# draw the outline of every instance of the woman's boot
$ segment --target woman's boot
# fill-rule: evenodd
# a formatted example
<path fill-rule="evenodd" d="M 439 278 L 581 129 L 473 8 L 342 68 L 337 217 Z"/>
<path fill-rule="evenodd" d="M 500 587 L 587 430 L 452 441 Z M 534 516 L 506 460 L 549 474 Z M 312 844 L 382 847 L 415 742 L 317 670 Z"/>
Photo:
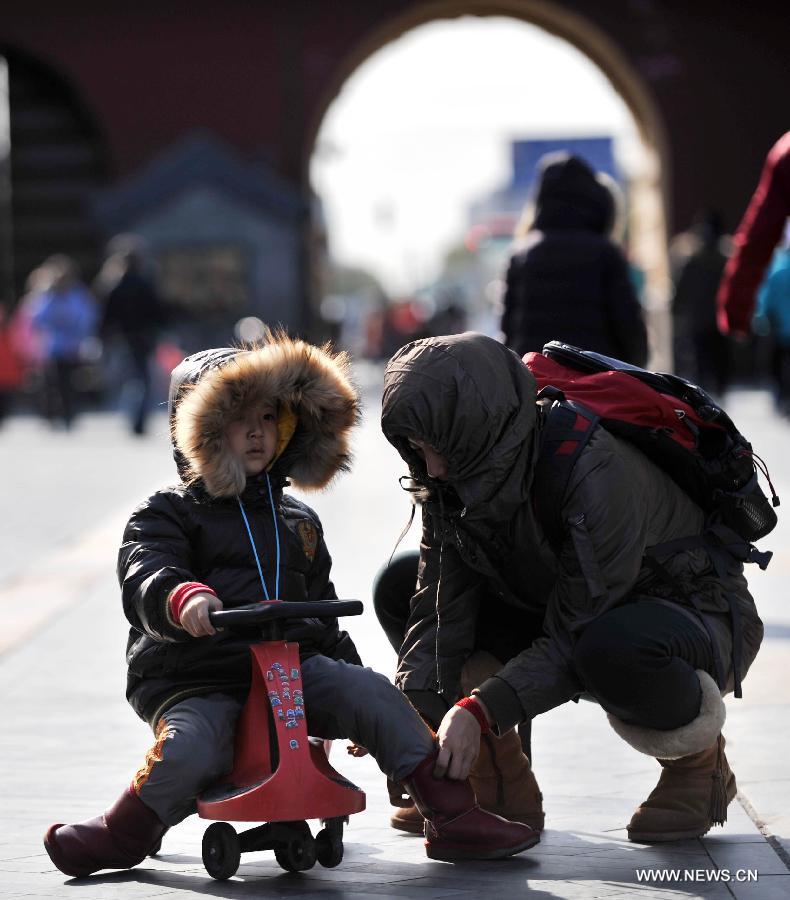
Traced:
<path fill-rule="evenodd" d="M 523 823 L 538 831 L 544 830 L 544 814 L 542 804 L 542 794 L 532 771 L 529 758 L 524 754 L 518 733 L 515 729 L 499 738 L 491 734 L 482 735 L 479 756 L 470 773 L 469 778 L 481 808 L 510 820 Z"/>
<path fill-rule="evenodd" d="M 479 804 L 484 810 L 492 812 L 509 820 L 523 823 L 538 831 L 544 828 L 543 798 L 528 758 L 523 751 L 518 731 L 514 729 L 500 737 L 490 734 L 481 736 L 480 752 L 469 776 Z M 502 669 L 502 663 L 492 655 L 484 651 L 476 651 L 466 660 L 461 673 L 461 690 L 466 696 L 486 680 Z"/>
<path fill-rule="evenodd" d="M 518 733 L 515 729 L 500 738 L 490 734 L 481 736 L 480 752 L 468 778 L 481 808 L 511 821 L 523 823 L 538 831 L 544 830 L 543 798 L 528 757 L 523 751 Z M 484 651 L 475 651 L 464 664 L 461 675 L 461 691 L 467 695 L 502 668 L 502 663 L 492 655 Z M 423 818 L 415 806 L 392 798 L 397 808 L 391 817 L 390 824 L 395 829 L 414 834 L 423 834 L 424 826 Z"/>
<path fill-rule="evenodd" d="M 725 742 L 721 732 L 726 716 L 726 711 L 718 686 L 706 671 L 697 670 L 702 693 L 700 710 L 695 719 L 681 727 L 664 731 L 630 725 L 609 714 L 609 720 L 616 732 L 637 750 L 657 759 L 662 767 L 662 773 L 657 786 L 637 809 L 627 827 L 629 839 L 636 842 L 662 842 L 703 836 L 714 824 L 722 824 L 726 821 L 727 807 L 737 793 L 735 777 L 730 768 L 724 752 Z"/>
<path fill-rule="evenodd" d="M 158 847 L 167 828 L 150 808 L 143 803 L 132 789 L 128 788 L 104 814 L 93 819 L 72 825 L 56 824 L 49 828 L 44 838 L 44 846 L 52 861 L 59 870 L 70 877 L 79 878 L 85 877 L 101 869 L 126 869 L 135 866 Z"/>
<path fill-rule="evenodd" d="M 424 829 L 425 821 L 402 784 L 396 783 L 388 779 L 387 784 L 390 801 L 396 808 L 390 819 L 390 826 L 397 830 L 417 835 L 424 835 Z"/>
<path fill-rule="evenodd" d="M 433 777 L 436 754 L 431 754 L 403 782 L 413 799 L 417 808 L 425 820 L 426 853 L 429 858 L 443 860 L 497 859 L 517 854 L 537 844 L 540 839 L 539 833 L 523 824 L 511 822 L 480 809 L 468 779 L 463 781 Z"/>
<path fill-rule="evenodd" d="M 707 833 L 713 825 L 724 824 L 727 817 L 727 807 L 737 794 L 736 780 L 724 753 L 725 738 L 720 735 L 716 742 L 707 750 L 674 760 L 658 760 L 663 770 L 658 783 L 647 799 L 637 809 L 627 827 L 629 839 L 636 842 L 660 842 L 699 837 Z"/>

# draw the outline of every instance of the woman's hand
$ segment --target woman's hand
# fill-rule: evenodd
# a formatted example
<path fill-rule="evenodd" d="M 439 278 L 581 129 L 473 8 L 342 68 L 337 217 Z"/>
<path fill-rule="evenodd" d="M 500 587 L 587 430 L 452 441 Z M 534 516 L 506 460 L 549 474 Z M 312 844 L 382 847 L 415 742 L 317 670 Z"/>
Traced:
<path fill-rule="evenodd" d="M 434 776 L 438 778 L 446 776 L 452 779 L 462 780 L 467 777 L 479 754 L 481 727 L 474 715 L 460 706 L 453 706 L 444 716 L 437 732 L 439 751 L 434 769 Z M 482 708 L 482 701 L 478 701 Z"/>
<path fill-rule="evenodd" d="M 179 618 L 180 624 L 191 636 L 196 637 L 206 636 L 214 634 L 216 630 L 209 620 L 209 612 L 223 609 L 223 605 L 219 598 L 212 594 L 206 593 L 198 593 L 191 597 L 185 604 L 181 610 Z"/>

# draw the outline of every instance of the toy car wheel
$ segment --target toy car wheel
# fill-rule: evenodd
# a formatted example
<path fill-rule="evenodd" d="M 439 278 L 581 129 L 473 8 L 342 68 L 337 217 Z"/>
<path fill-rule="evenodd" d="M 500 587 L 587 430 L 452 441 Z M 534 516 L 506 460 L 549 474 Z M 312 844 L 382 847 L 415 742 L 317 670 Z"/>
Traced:
<path fill-rule="evenodd" d="M 326 829 L 322 829 L 317 835 L 315 839 L 317 860 L 323 867 L 330 868 L 336 867 L 342 861 L 344 853 L 343 839 L 341 835 L 333 834 Z"/>
<path fill-rule="evenodd" d="M 223 822 L 216 822 L 209 826 L 203 837 L 202 846 L 202 857 L 204 865 L 209 875 L 218 880 L 225 880 L 233 876 L 239 868 L 241 850 L 238 835 L 232 826 Z"/>
<path fill-rule="evenodd" d="M 305 871 L 313 867 L 316 861 L 316 842 L 310 834 L 292 838 L 286 843 L 275 849 L 275 857 L 279 865 L 284 869 L 292 872 Z"/>

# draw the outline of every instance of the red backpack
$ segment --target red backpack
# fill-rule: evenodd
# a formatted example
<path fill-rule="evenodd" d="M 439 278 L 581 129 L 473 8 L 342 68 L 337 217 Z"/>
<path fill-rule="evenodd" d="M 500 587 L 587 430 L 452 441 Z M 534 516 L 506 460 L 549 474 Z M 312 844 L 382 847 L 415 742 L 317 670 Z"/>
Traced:
<path fill-rule="evenodd" d="M 545 416 L 542 441 L 534 477 L 533 497 L 539 520 L 553 546 L 559 549 L 568 528 L 561 515 L 562 499 L 575 462 L 598 425 L 634 444 L 665 472 L 708 514 L 703 532 L 645 548 L 644 562 L 656 575 L 693 606 L 707 631 L 709 626 L 696 594 L 676 583 L 661 561 L 676 553 L 704 547 L 718 576 L 724 578 L 734 562 L 755 562 L 764 570 L 773 554 L 756 550 L 752 542 L 768 534 L 778 522 L 773 508 L 780 504 L 765 466 L 722 408 L 701 388 L 677 376 L 651 372 L 596 353 L 554 341 L 544 346 L 542 354 L 528 353 L 523 360 L 536 379 Z M 735 697 L 741 697 L 741 643 L 740 614 L 734 597 L 728 596 L 733 632 L 732 663 Z M 718 684 L 723 688 L 727 677 L 711 634 Z M 773 497 L 771 506 L 758 483 L 757 468 L 766 476 Z"/>
<path fill-rule="evenodd" d="M 597 425 L 631 442 L 667 473 L 708 515 L 708 526 L 728 544 L 742 544 L 737 558 L 766 566 L 772 554 L 759 552 L 750 544 L 769 533 L 776 525 L 779 501 L 763 463 L 723 409 L 701 388 L 675 375 L 650 372 L 609 357 L 552 340 L 541 353 L 527 353 L 523 360 L 538 382 L 538 399 L 549 406 L 535 481 L 538 510 L 551 541 L 561 539 L 565 527 L 558 519 L 561 498 L 576 460 Z M 771 490 L 773 507 L 758 484 L 757 468 L 765 475 Z"/>

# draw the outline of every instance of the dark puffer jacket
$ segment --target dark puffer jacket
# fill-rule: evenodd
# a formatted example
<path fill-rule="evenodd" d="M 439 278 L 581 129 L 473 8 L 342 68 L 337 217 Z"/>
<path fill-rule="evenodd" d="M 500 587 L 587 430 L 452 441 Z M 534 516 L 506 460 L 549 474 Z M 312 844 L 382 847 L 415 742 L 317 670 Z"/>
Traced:
<path fill-rule="evenodd" d="M 614 203 L 611 193 L 584 161 L 576 157 L 561 155 L 544 167 L 536 200 L 536 218 L 522 248 L 511 259 L 506 277 L 506 288 L 501 326 L 506 344 L 520 356 L 529 351 L 540 352 L 547 341 L 557 340 L 583 347 L 642 366 L 647 360 L 647 337 L 640 306 L 631 281 L 625 257 L 608 236 L 614 220 Z"/>
<path fill-rule="evenodd" d="M 470 333 L 409 343 L 390 360 L 385 376 L 382 417 L 383 433 L 405 459 L 416 482 L 424 486 L 423 527 L 418 581 L 399 661 L 397 683 L 428 718 L 436 721 L 458 697 L 461 667 L 475 648 L 477 616 L 495 616 L 502 603 L 542 613 L 544 634 L 479 689 L 501 731 L 575 697 L 583 691 L 572 662 L 574 644 L 588 623 L 607 610 L 638 599 L 674 603 L 696 616 L 689 597 L 694 594 L 705 616 L 721 660 L 727 666 L 733 649 L 729 598 L 738 606 L 743 644 L 741 674 L 745 674 L 760 645 L 763 628 L 747 588 L 742 565 L 733 559 L 726 577 L 718 577 L 704 549 L 678 551 L 665 561 L 665 568 L 685 595 L 678 598 L 644 561 L 646 547 L 701 533 L 704 514 L 664 472 L 628 443 L 599 428 L 581 453 L 562 497 L 562 520 L 569 524 L 562 548 L 553 552 L 534 513 L 531 495 L 534 464 L 540 446 L 541 428 L 533 376 L 514 353 L 492 339 Z M 428 478 L 423 461 L 409 446 L 408 437 L 425 440 L 449 460 L 446 485 Z"/>
<path fill-rule="evenodd" d="M 127 697 L 137 713 L 153 725 L 169 706 L 181 699 L 220 690 L 243 694 L 248 689 L 250 673 L 248 642 L 226 630 L 200 639 L 189 636 L 171 617 L 167 598 L 178 584 L 194 580 L 211 586 L 227 609 L 265 599 L 239 502 L 244 505 L 270 595 L 275 595 L 276 548 L 274 511 L 280 542 L 280 599 L 304 601 L 336 599 L 330 576 L 331 561 L 317 515 L 306 505 L 283 493 L 287 474 L 302 488 L 320 488 L 348 464 L 348 435 L 358 416 L 358 398 L 347 377 L 347 358 L 279 335 L 262 348 L 241 352 L 231 349 L 206 352 L 187 359 L 173 373 L 171 396 L 175 452 L 184 483 L 153 495 L 133 512 L 124 532 L 118 563 L 124 610 L 131 625 L 127 649 L 128 674 Z M 289 409 L 296 417 L 295 432 L 270 472 L 272 507 L 265 473 L 247 479 L 228 446 L 224 431 L 228 423 L 265 400 Z M 302 619 L 289 625 L 285 638 L 299 641 L 303 658 L 318 653 L 359 665 L 360 660 L 354 644 L 335 620 Z"/>

